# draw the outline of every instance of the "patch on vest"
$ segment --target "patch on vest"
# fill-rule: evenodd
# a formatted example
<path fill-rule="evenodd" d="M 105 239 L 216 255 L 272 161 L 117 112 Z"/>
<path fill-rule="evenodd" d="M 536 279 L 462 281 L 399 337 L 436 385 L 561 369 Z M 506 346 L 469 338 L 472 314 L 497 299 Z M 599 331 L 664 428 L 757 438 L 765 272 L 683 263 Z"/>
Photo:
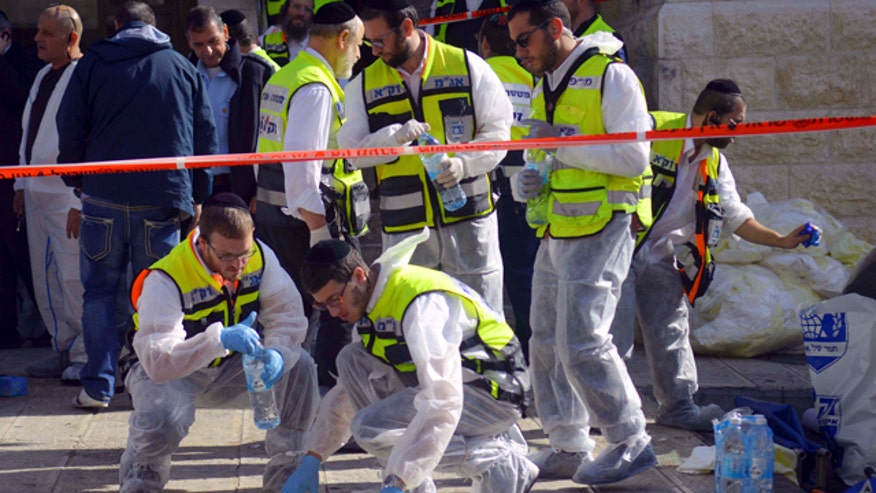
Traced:
<path fill-rule="evenodd" d="M 423 90 L 426 91 L 435 89 L 454 88 L 467 88 L 471 86 L 468 75 L 461 75 L 459 76 L 439 76 L 429 77 L 423 84 Z"/>
<path fill-rule="evenodd" d="M 283 143 L 283 136 L 284 122 L 279 116 L 267 114 L 263 114 L 260 118 L 259 125 L 259 137 L 270 140 Z"/>
<path fill-rule="evenodd" d="M 397 336 L 401 336 L 401 333 L 398 321 L 396 319 L 389 317 L 378 319 L 374 325 L 375 331 L 379 333 L 391 333 Z"/>
<path fill-rule="evenodd" d="M 372 89 L 366 92 L 366 103 L 371 103 L 377 100 L 400 95 L 406 93 L 404 88 L 400 83 Z"/>
<path fill-rule="evenodd" d="M 269 84 L 264 87 L 261 99 L 261 109 L 267 111 L 277 113 L 281 113 L 284 111 L 289 92 L 288 88 L 276 85 Z"/>
<path fill-rule="evenodd" d="M 586 77 L 572 76 L 568 84 L 567 89 L 600 89 L 601 81 L 602 77 L 594 77 L 590 76 Z"/>

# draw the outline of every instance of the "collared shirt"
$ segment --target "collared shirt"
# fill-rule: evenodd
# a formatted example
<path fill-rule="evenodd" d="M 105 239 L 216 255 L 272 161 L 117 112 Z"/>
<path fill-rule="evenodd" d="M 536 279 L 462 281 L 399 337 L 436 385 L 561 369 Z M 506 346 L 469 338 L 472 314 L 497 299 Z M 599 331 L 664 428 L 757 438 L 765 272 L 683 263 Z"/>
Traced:
<path fill-rule="evenodd" d="M 695 156 L 695 147 L 693 139 L 684 139 L 681 158 L 677 170 L 675 190 L 661 217 L 654 224 L 652 230 L 644 244 L 640 248 L 640 254 L 646 255 L 654 262 L 672 255 L 674 245 L 682 244 L 692 239 L 695 231 L 695 207 L 697 199 L 696 181 L 699 163 L 710 155 L 713 148 L 705 143 Z M 735 181 L 725 157 L 721 153 L 720 158 L 717 184 L 720 204 L 724 210 L 723 228 L 724 234 L 731 234 L 748 219 L 754 217 L 750 209 L 742 202 L 736 189 Z M 691 128 L 690 115 L 684 128 Z"/>
<path fill-rule="evenodd" d="M 284 138 L 284 150 L 326 150 L 329 141 L 332 121 L 334 114 L 331 94 L 328 88 L 321 84 L 309 84 L 296 91 L 289 104 L 286 132 Z M 312 161 L 283 162 L 285 192 L 287 207 L 283 212 L 303 221 L 299 208 L 320 215 L 326 215 L 319 188 L 323 160 L 310 160 Z M 332 71 L 330 64 L 314 49 L 308 47 L 306 51 L 324 64 Z"/>
<path fill-rule="evenodd" d="M 289 54 L 289 58 L 290 62 L 295 59 L 300 52 L 306 50 L 308 46 L 309 38 L 308 34 L 303 40 L 299 41 L 291 39 L 287 39 L 287 46 Z"/>
<path fill-rule="evenodd" d="M 218 141 L 218 154 L 226 154 L 230 151 L 228 141 L 230 101 L 237 89 L 237 83 L 219 67 L 208 68 L 199 60 L 197 64 L 197 69 L 205 85 L 215 121 Z M 219 174 L 231 172 L 229 167 L 216 167 L 211 169 L 214 176 Z"/>

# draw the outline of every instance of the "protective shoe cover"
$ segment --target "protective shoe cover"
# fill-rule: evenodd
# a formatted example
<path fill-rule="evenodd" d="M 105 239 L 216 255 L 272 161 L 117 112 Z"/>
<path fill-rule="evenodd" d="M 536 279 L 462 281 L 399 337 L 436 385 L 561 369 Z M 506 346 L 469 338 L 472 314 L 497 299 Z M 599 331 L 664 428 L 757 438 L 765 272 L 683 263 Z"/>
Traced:
<path fill-rule="evenodd" d="M 76 385 L 81 385 L 80 377 L 80 373 L 84 366 L 84 363 L 73 363 L 65 369 L 62 373 L 60 377 L 62 384 L 71 386 Z"/>
<path fill-rule="evenodd" d="M 572 477 L 583 463 L 593 461 L 592 453 L 588 452 L 568 452 L 553 448 L 548 448 L 529 455 L 527 458 L 539 468 L 539 477 L 547 479 L 568 479 Z"/>
<path fill-rule="evenodd" d="M 656 455 L 650 443 L 651 439 L 647 434 L 642 434 L 619 444 L 614 444 L 605 449 L 593 461 L 582 463 L 572 478 L 574 482 L 582 484 L 595 485 L 615 483 L 640 473 L 657 465 Z"/>
<path fill-rule="evenodd" d="M 156 493 L 161 491 L 162 485 L 160 474 L 149 465 L 145 464 L 133 464 L 126 475 L 123 479 L 118 493 Z"/>
<path fill-rule="evenodd" d="M 473 477 L 471 493 L 528 493 L 539 476 L 539 468 L 523 454 L 512 453 L 510 460 L 498 460 L 479 477 Z"/>
<path fill-rule="evenodd" d="M 659 412 L 655 420 L 657 424 L 694 431 L 713 431 L 712 419 L 716 419 L 721 420 L 725 413 L 724 410 L 715 404 L 701 407 L 689 401 L 671 411 L 665 412 Z"/>

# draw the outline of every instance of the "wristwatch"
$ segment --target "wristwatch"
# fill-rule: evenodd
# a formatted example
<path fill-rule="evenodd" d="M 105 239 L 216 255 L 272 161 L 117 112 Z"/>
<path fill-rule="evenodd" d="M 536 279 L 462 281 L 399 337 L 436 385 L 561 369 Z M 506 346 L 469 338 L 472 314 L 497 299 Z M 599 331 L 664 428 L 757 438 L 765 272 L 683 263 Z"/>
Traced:
<path fill-rule="evenodd" d="M 383 487 L 394 487 L 400 490 L 405 491 L 406 487 L 405 483 L 398 476 L 394 475 L 390 475 L 385 477 L 383 483 Z"/>

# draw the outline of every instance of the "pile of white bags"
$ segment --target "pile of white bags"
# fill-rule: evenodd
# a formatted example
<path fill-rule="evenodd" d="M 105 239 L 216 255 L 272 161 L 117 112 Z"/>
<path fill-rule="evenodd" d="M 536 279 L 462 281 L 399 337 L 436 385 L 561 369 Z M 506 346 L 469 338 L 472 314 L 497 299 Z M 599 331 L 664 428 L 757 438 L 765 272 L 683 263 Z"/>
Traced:
<path fill-rule="evenodd" d="M 752 357 L 791 346 L 802 352 L 802 337 L 800 327 L 799 310 L 840 294 L 850 273 L 873 247 L 857 238 L 832 216 L 805 199 L 797 199 L 768 203 L 759 192 L 748 196 L 747 204 L 759 222 L 783 234 L 808 221 L 822 229 L 821 246 L 788 250 L 776 249 L 753 244 L 734 236 L 724 238 L 713 251 L 717 264 L 714 280 L 705 295 L 696 301 L 694 309 L 690 310 L 692 346 L 697 354 L 739 357 Z"/>

